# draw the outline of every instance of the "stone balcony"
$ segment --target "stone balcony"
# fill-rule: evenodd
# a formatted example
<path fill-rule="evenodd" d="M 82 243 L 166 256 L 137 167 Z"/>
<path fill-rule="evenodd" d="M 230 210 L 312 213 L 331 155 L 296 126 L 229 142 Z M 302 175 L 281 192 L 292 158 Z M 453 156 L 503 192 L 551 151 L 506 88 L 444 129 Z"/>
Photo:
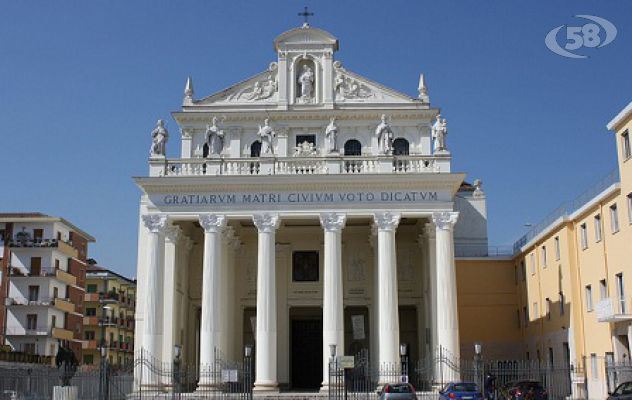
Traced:
<path fill-rule="evenodd" d="M 59 298 L 60 297 L 52 298 L 39 298 L 36 300 L 30 300 L 23 297 L 7 297 L 5 300 L 5 306 L 51 306 L 56 308 L 64 312 L 75 313 L 75 305 L 67 299 Z"/>
<path fill-rule="evenodd" d="M 624 299 L 614 299 L 609 297 L 599 301 L 595 308 L 597 319 L 600 322 L 616 322 L 632 320 L 632 315 L 627 308 L 627 305 Z"/>
<path fill-rule="evenodd" d="M 357 174 L 450 173 L 451 154 L 392 156 L 388 155 L 362 156 L 329 156 L 325 157 L 317 156 L 281 157 L 226 158 L 222 157 L 209 158 L 176 159 L 154 158 L 150 159 L 150 176 L 154 177 L 169 176 L 211 176 L 226 175 L 230 176 L 249 175 L 301 175 L 340 174 L 353 175 Z"/>

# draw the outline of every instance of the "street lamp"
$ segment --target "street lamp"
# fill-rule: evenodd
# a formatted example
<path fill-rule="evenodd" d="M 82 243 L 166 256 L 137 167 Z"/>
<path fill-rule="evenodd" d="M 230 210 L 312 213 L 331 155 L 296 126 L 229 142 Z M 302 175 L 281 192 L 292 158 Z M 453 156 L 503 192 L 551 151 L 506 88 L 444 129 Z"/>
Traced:
<path fill-rule="evenodd" d="M 180 373 L 181 351 L 181 345 L 175 343 L 174 348 L 173 373 L 172 382 L 173 380 L 172 391 L 172 395 L 175 400 L 176 394 L 180 392 Z"/>
<path fill-rule="evenodd" d="M 246 387 L 244 388 L 248 394 L 248 399 L 252 399 L 252 352 L 253 348 L 251 344 L 247 344 L 244 348 L 244 360 L 245 376 L 244 383 Z"/>
<path fill-rule="evenodd" d="M 111 307 L 102 305 L 104 301 L 103 296 L 100 301 L 102 308 L 102 315 L 100 321 L 101 330 L 100 351 L 100 368 L 99 373 L 100 377 L 99 386 L 99 399 L 107 399 L 108 395 L 107 393 L 108 389 L 107 374 L 107 351 L 105 339 L 106 330 L 107 314 Z"/>
<path fill-rule="evenodd" d="M 399 347 L 401 366 L 401 374 L 402 382 L 407 383 L 408 381 L 408 359 L 407 355 L 408 347 L 406 343 L 401 343 Z"/>
<path fill-rule="evenodd" d="M 482 372 L 483 374 L 482 363 L 482 345 L 478 342 L 474 342 L 474 369 L 476 382 L 481 389 L 482 387 L 483 381 Z"/>

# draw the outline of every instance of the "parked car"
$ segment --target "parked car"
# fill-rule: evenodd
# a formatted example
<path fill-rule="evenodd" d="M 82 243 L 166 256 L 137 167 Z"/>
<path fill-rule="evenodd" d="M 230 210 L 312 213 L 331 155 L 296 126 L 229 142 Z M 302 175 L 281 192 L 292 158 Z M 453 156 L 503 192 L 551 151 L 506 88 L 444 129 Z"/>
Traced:
<path fill-rule="evenodd" d="M 521 380 L 509 382 L 501 387 L 500 391 L 501 397 L 506 400 L 548 400 L 548 394 L 540 382 L 532 380 Z"/>
<path fill-rule="evenodd" d="M 632 399 L 632 382 L 624 382 L 617 386 L 613 392 L 609 393 L 608 400 L 623 400 Z"/>
<path fill-rule="evenodd" d="M 416 400 L 416 393 L 415 389 L 412 384 L 406 383 L 395 383 L 391 384 L 385 384 L 379 394 L 379 400 Z"/>
<path fill-rule="evenodd" d="M 482 399 L 482 394 L 479 389 L 477 384 L 472 382 L 452 382 L 447 384 L 439 391 L 440 399 L 443 400 L 454 400 L 458 399 L 465 400 L 478 400 Z"/>

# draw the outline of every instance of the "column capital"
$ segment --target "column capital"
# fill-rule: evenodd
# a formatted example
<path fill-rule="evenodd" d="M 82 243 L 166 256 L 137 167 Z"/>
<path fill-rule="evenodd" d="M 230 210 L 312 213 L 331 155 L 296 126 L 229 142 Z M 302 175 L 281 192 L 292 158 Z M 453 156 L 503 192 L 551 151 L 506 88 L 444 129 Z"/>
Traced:
<path fill-rule="evenodd" d="M 214 214 L 208 213 L 210 214 L 199 214 L 199 220 L 200 224 L 206 233 L 216 233 L 221 232 L 226 225 L 227 220 L 225 216 L 220 214 Z"/>
<path fill-rule="evenodd" d="M 278 228 L 280 223 L 280 219 L 278 214 L 268 213 L 260 213 L 256 214 L 253 214 L 252 218 L 255 225 L 260 233 L 268 233 L 272 232 Z"/>
<path fill-rule="evenodd" d="M 179 240 L 183 238 L 183 232 L 181 228 L 177 225 L 176 225 L 168 224 L 165 229 L 165 233 L 166 239 L 175 244 L 177 244 Z"/>
<path fill-rule="evenodd" d="M 163 233 L 167 225 L 167 218 L 165 215 L 153 214 L 147 214 L 142 216 L 142 220 L 145 226 L 150 232 L 155 233 Z"/>
<path fill-rule="evenodd" d="M 436 225 L 437 229 L 447 230 L 452 229 L 458 220 L 459 212 L 433 212 L 432 217 L 433 223 Z"/>
<path fill-rule="evenodd" d="M 320 214 L 320 221 L 321 225 L 325 231 L 340 231 L 345 225 L 346 219 L 346 215 L 341 213 L 336 213 L 333 212 L 329 213 L 324 213 Z"/>
<path fill-rule="evenodd" d="M 423 229 L 424 233 L 423 234 L 424 237 L 430 239 L 435 239 L 436 235 L 436 227 L 434 223 L 433 222 L 429 222 L 424 225 Z"/>
<path fill-rule="evenodd" d="M 374 214 L 374 222 L 377 227 L 378 231 L 394 231 L 397 227 L 399 223 L 401 218 L 401 213 L 383 212 Z"/>

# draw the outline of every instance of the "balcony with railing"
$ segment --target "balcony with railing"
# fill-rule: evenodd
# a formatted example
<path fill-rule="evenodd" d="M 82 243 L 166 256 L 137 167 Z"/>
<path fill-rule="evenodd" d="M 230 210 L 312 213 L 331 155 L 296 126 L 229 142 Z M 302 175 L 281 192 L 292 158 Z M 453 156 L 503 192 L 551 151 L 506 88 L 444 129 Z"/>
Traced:
<path fill-rule="evenodd" d="M 615 322 L 632 320 L 632 313 L 630 313 L 629 306 L 626 302 L 625 298 L 612 298 L 608 297 L 603 299 L 598 302 L 595 309 L 598 322 Z"/>
<path fill-rule="evenodd" d="M 44 267 L 34 268 L 30 270 L 30 271 L 20 267 L 11 266 L 9 269 L 9 275 L 14 278 L 27 277 L 53 277 L 60 281 L 73 286 L 77 284 L 77 278 L 73 275 L 59 268 L 51 267 Z"/>
<path fill-rule="evenodd" d="M 450 154 L 444 155 L 408 155 L 394 156 L 390 155 L 334 156 L 257 157 L 249 158 L 206 158 L 150 160 L 150 176 L 209 176 L 226 175 L 230 176 L 245 175 L 308 175 L 331 174 L 363 174 L 386 173 L 450 173 Z"/>
<path fill-rule="evenodd" d="M 75 306 L 70 300 L 66 298 L 54 297 L 39 297 L 39 295 L 37 299 L 28 299 L 24 297 L 7 297 L 5 300 L 5 306 L 49 306 L 57 308 L 62 311 L 71 313 L 75 311 Z"/>
<path fill-rule="evenodd" d="M 78 257 L 78 251 L 71 245 L 73 244 L 60 239 L 52 238 L 41 238 L 19 237 L 8 239 L 7 244 L 13 250 L 24 248 L 57 248 L 62 252 L 72 257 Z"/>
<path fill-rule="evenodd" d="M 48 326 L 26 326 L 17 325 L 13 326 L 6 326 L 6 336 L 50 336 L 52 333 L 52 327 Z"/>

